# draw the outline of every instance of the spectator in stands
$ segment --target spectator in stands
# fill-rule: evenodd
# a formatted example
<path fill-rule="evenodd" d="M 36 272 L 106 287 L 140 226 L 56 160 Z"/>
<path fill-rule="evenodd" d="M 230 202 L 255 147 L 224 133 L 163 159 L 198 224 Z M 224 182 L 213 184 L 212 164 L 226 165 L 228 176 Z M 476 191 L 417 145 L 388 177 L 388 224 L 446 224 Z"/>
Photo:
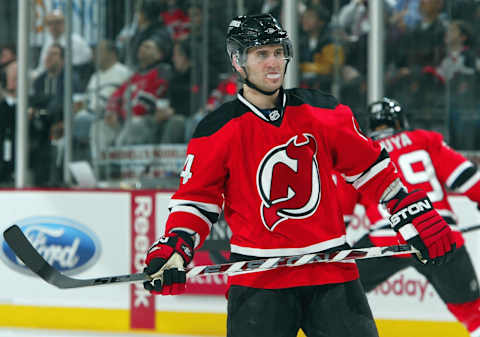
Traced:
<path fill-rule="evenodd" d="M 152 129 L 151 118 L 156 110 L 156 103 L 159 98 L 167 98 L 167 93 L 172 73 L 171 67 L 166 61 L 167 54 L 169 50 L 169 46 L 164 41 L 157 38 L 152 38 L 143 41 L 139 48 L 137 57 L 139 62 L 137 71 L 119 88 L 112 95 L 107 104 L 105 120 L 107 126 L 115 129 L 122 125 L 122 129 L 116 141 L 117 144 L 142 144 L 151 142 L 152 138 Z"/>
<path fill-rule="evenodd" d="M 187 120 L 186 127 L 186 141 L 188 142 L 192 136 L 195 129 L 198 124 L 205 116 L 207 114 L 213 111 L 217 108 L 222 104 L 231 100 L 235 99 L 238 91 L 241 87 L 241 82 L 238 77 L 237 72 L 230 74 L 220 81 L 217 87 L 211 91 L 206 104 L 205 108 L 200 109 L 193 115 Z"/>
<path fill-rule="evenodd" d="M 478 60 L 473 47 L 473 33 L 469 24 L 460 20 L 454 20 L 449 23 L 445 36 L 445 42 L 447 53 L 439 66 L 431 71 L 443 82 L 447 90 L 448 87 L 450 97 L 449 118 L 450 142 L 454 147 L 462 149 L 475 149 L 475 144 L 479 145 L 480 137 L 476 136 L 479 125 L 477 113 L 477 107 L 476 90 L 479 79 L 477 65 Z"/>
<path fill-rule="evenodd" d="M 29 112 L 30 124 L 30 134 L 33 141 L 30 144 L 30 163 L 33 170 L 34 182 L 35 186 L 54 186 L 60 184 L 62 175 L 63 133 L 64 68 L 64 48 L 59 44 L 54 43 L 48 49 L 44 66 L 45 71 L 33 82 L 33 95 L 30 99 L 32 108 Z M 72 76 L 72 93 L 79 93 L 80 82 L 75 72 Z"/>
<path fill-rule="evenodd" d="M 349 39 L 353 42 L 357 41 L 363 36 L 368 33 L 370 29 L 370 25 L 368 17 L 368 9 L 366 0 L 352 0 L 340 9 L 338 17 L 339 24 L 342 28 L 348 35 Z"/>
<path fill-rule="evenodd" d="M 36 78 L 45 70 L 45 60 L 50 47 L 53 44 L 58 44 L 64 48 L 66 47 L 65 24 L 65 19 L 63 13 L 59 10 L 54 10 L 46 15 L 45 20 L 48 31 L 45 42 L 42 47 L 37 67 L 33 72 L 33 77 Z M 93 54 L 91 49 L 86 40 L 78 34 L 72 32 L 72 62 L 74 70 L 81 75 L 80 80 L 81 89 L 85 88 L 86 83 L 92 71 L 92 58 Z"/>
<path fill-rule="evenodd" d="M 171 85 L 169 90 L 170 104 L 176 114 L 182 115 L 187 118 L 195 113 L 200 108 L 201 100 L 200 79 L 194 77 L 192 63 L 192 58 L 191 41 L 187 39 L 183 40 L 177 41 L 174 46 L 172 59 L 174 72 Z"/>
<path fill-rule="evenodd" d="M 117 89 L 127 80 L 131 73 L 131 71 L 123 64 L 119 62 L 117 49 L 113 41 L 109 40 L 103 40 L 98 43 L 96 52 L 98 53 L 98 69 L 90 78 L 87 88 L 87 92 L 88 110 L 93 113 L 98 114 L 103 114 L 107 102 L 112 93 Z"/>
<path fill-rule="evenodd" d="M 0 144 L 0 183 L 5 184 L 12 185 L 14 178 L 14 165 L 15 125 L 16 103 L 17 75 L 17 64 L 16 59 L 15 46 L 4 46 L 1 51 L 0 56 Z"/>
<path fill-rule="evenodd" d="M 180 144 L 185 143 L 185 117 L 180 114 L 175 113 L 174 109 L 170 105 L 168 99 L 157 99 L 156 108 L 153 117 L 153 130 L 152 143 L 157 144 Z"/>
<path fill-rule="evenodd" d="M 118 61 L 117 49 L 113 41 L 109 40 L 103 40 L 98 43 L 96 50 L 98 62 L 98 69 L 91 77 L 88 83 L 85 97 L 74 117 L 73 124 L 74 155 L 81 152 L 85 152 L 89 153 L 87 157 L 94 156 L 98 154 L 96 147 L 105 148 L 105 144 L 110 144 L 116 135 L 108 128 L 102 127 L 99 129 L 98 124 L 104 124 L 103 119 L 106 103 L 115 90 L 119 88 L 130 76 L 130 72 L 128 68 Z M 97 132 L 101 129 L 105 131 L 101 133 Z M 97 120 L 96 124 L 93 120 Z"/>
<path fill-rule="evenodd" d="M 17 70 L 16 51 L 16 47 L 12 45 L 7 45 L 9 46 L 5 46 L 1 49 L 0 60 L 0 84 L 3 90 L 4 90 L 4 94 L 10 97 L 15 98 L 16 94 L 17 78 Z"/>
<path fill-rule="evenodd" d="M 389 19 L 389 23 L 398 31 L 404 33 L 408 30 L 412 30 L 420 22 L 421 18 L 420 10 L 419 8 L 420 0 L 397 0 L 392 7 L 392 14 Z"/>
<path fill-rule="evenodd" d="M 161 18 L 160 14 L 162 10 L 162 6 L 158 0 L 143 0 L 138 10 L 137 15 L 138 23 L 136 31 L 131 40 L 128 46 L 129 50 L 127 52 L 127 65 L 139 65 L 138 54 L 139 50 L 143 42 L 150 39 L 156 39 L 161 40 L 163 45 L 164 61 L 169 62 L 171 58 L 172 44 L 171 36 Z"/>
<path fill-rule="evenodd" d="M 306 8 L 301 18 L 301 21 L 303 34 L 300 35 L 299 46 L 299 59 L 303 85 L 309 87 L 331 92 L 332 75 L 334 71 L 334 67 L 341 67 L 344 62 L 344 54 L 342 46 L 334 43 L 328 25 L 330 19 L 330 15 L 326 9 L 318 5 L 312 6 Z"/>
<path fill-rule="evenodd" d="M 435 68 L 439 66 L 445 51 L 444 37 L 445 33 L 445 23 L 441 15 L 444 4 L 443 0 L 420 0 L 419 7 L 421 18 L 417 25 L 411 30 L 407 30 L 396 39 L 387 39 L 386 50 L 388 69 L 391 69 L 386 81 L 386 92 L 399 98 L 413 115 L 412 122 L 415 127 L 441 131 L 444 123 L 445 100 L 439 98 L 445 94 L 445 89 L 440 79 L 435 73 Z"/>
<path fill-rule="evenodd" d="M 204 81 L 205 77 L 208 83 L 207 92 L 215 88 L 218 84 L 220 75 L 229 72 L 230 68 L 225 52 L 224 41 L 224 34 L 213 23 L 208 22 L 208 36 L 204 37 L 204 32 L 203 25 L 204 21 L 202 5 L 196 2 L 190 5 L 188 9 L 188 14 L 190 18 L 191 26 L 190 40 L 192 44 L 192 51 L 193 69 L 196 70 L 195 75 L 200 81 Z M 203 66 L 206 62 L 209 71 L 205 74 L 203 72 Z M 203 49 L 206 48 L 206 58 L 205 60 Z"/>
<path fill-rule="evenodd" d="M 413 68 L 418 67 L 430 66 L 435 67 L 439 65 L 444 51 L 443 41 L 445 32 L 445 24 L 440 15 L 443 9 L 443 0 L 420 0 L 420 9 L 421 19 L 415 27 L 411 31 L 407 31 L 395 45 L 390 47 L 395 47 L 395 62 L 398 67 L 405 67 L 409 69 L 400 69 L 405 72 Z"/>
<path fill-rule="evenodd" d="M 160 15 L 164 23 L 168 29 L 174 41 L 181 39 L 185 39 L 190 32 L 190 22 L 189 18 L 187 14 L 183 9 L 178 0 L 160 0 L 162 5 L 162 10 Z"/>
<path fill-rule="evenodd" d="M 230 98 L 234 98 L 237 91 L 236 75 L 231 75 L 221 80 L 218 86 L 212 90 L 206 102 L 206 106 L 202 106 L 201 87 L 201 83 L 195 83 L 194 81 L 191 57 L 192 58 L 191 43 L 188 39 L 175 42 L 173 56 L 174 73 L 169 92 L 170 104 L 173 110 L 178 114 L 184 116 L 186 120 L 185 131 L 185 140 L 188 141 L 192 134 L 199 120 L 203 118 L 206 113 L 213 110 Z"/>
<path fill-rule="evenodd" d="M 441 63 L 436 69 L 437 75 L 441 77 L 443 81 L 451 80 L 457 75 L 474 75 L 476 71 L 476 56 L 473 49 L 473 33 L 471 27 L 465 21 L 455 20 L 449 23 L 446 31 L 444 40 L 446 47 L 446 54 Z"/>

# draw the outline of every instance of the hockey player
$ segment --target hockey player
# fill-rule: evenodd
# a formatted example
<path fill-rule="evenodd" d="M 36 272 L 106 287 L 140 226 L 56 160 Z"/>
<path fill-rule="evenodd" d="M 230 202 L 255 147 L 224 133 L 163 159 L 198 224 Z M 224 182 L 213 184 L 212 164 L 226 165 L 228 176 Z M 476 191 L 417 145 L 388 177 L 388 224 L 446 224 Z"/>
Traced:
<path fill-rule="evenodd" d="M 404 185 L 410 190 L 420 188 L 425 190 L 434 207 L 451 227 L 454 233 L 457 250 L 449 262 L 441 266 L 434 267 L 422 264 L 410 255 L 404 255 L 379 259 L 358 260 L 357 264 L 360 272 L 360 278 L 365 290 L 369 292 L 400 270 L 411 266 L 426 277 L 450 311 L 466 328 L 472 336 L 480 337 L 480 295 L 478 279 L 468 253 L 464 245 L 464 240 L 456 225 L 456 218 L 447 198 L 446 187 L 455 192 L 466 196 L 476 203 L 480 203 L 480 173 L 475 165 L 445 144 L 440 133 L 423 130 L 407 131 L 407 122 L 400 104 L 393 99 L 385 98 L 369 105 L 368 109 L 371 132 L 370 136 L 386 150 L 397 167 Z M 397 234 L 390 228 L 388 211 L 380 204 L 366 201 L 352 188 L 339 181 L 338 186 L 343 211 L 347 220 L 352 214 L 356 199 L 365 206 L 367 217 L 371 225 L 370 233 L 356 243 L 357 247 L 398 245 Z"/>
<path fill-rule="evenodd" d="M 222 209 L 232 232 L 231 243 L 231 260 L 235 261 L 342 249 L 346 247 L 345 229 L 331 176 L 332 170 L 337 170 L 362 193 L 379 202 L 386 203 L 393 215 L 403 214 L 405 219 L 394 227 L 410 243 L 419 249 L 430 263 L 442 263 L 455 249 L 452 232 L 440 215 L 431 207 L 425 192 L 408 193 L 402 184 L 386 152 L 361 133 L 350 109 L 331 96 L 317 91 L 301 89 L 283 89 L 282 85 L 288 63 L 292 57 L 292 46 L 287 34 L 271 15 L 239 16 L 230 22 L 227 33 L 227 49 L 232 65 L 243 80 L 243 85 L 235 100 L 224 104 L 200 122 L 189 145 L 178 191 L 173 196 L 169 205 L 171 212 L 166 223 L 165 235 L 151 247 L 146 256 L 146 272 L 154 279 L 144 284 L 145 288 L 156 294 L 178 294 L 185 290 L 185 267 L 192 259 L 195 249 L 201 246 Z M 229 276 L 227 336 L 257 336 L 294 337 L 301 328 L 307 336 L 326 336 L 335 337 L 358 336 L 379 336 L 367 300 L 358 278 L 358 270 L 354 262 L 307 265 Z M 428 206 L 414 215 L 408 210 L 420 202 Z"/>

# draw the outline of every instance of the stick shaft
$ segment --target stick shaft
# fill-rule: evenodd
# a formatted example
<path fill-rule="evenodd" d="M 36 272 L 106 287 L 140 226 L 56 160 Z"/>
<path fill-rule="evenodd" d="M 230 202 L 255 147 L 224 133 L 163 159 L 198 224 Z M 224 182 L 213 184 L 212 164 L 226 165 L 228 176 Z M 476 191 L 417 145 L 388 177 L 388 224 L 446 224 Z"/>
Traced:
<path fill-rule="evenodd" d="M 419 252 L 408 245 L 398 245 L 396 246 L 361 248 L 338 251 L 330 253 L 317 253 L 259 259 L 250 261 L 244 261 L 221 264 L 199 266 L 188 268 L 186 272 L 188 278 L 204 275 L 249 273 L 280 268 L 294 267 L 314 263 L 324 263 L 389 256 Z M 127 283 L 150 280 L 148 274 L 142 273 L 108 276 L 90 279 L 78 279 L 66 276 L 49 264 L 35 249 L 17 225 L 13 225 L 4 231 L 4 237 L 9 246 L 28 268 L 47 282 L 59 288 L 73 288 L 86 287 L 119 283 Z"/>

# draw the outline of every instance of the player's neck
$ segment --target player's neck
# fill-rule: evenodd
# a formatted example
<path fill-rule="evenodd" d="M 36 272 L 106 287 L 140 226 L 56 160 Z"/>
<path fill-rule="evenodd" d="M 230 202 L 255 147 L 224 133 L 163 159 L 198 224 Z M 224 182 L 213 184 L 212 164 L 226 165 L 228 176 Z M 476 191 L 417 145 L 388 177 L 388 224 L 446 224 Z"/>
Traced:
<path fill-rule="evenodd" d="M 260 109 L 270 109 L 275 107 L 277 102 L 278 95 L 280 90 L 278 90 L 275 94 L 271 95 L 267 95 L 263 94 L 256 90 L 246 85 L 243 85 L 243 97 Z"/>

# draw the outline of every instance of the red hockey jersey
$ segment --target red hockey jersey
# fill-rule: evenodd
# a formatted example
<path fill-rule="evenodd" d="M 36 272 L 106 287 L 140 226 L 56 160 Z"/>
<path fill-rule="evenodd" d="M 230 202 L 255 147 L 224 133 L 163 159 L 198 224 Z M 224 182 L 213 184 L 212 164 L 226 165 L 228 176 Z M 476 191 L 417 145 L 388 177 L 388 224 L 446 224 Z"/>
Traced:
<path fill-rule="evenodd" d="M 304 89 L 289 89 L 281 92 L 282 107 L 264 114 L 251 104 L 239 93 L 236 100 L 226 103 L 206 117 L 199 125 L 187 149 L 187 156 L 178 191 L 173 196 L 169 206 L 171 211 L 166 224 L 166 233 L 179 228 L 196 235 L 196 248 L 202 244 L 222 209 L 232 232 L 230 253 L 243 259 L 302 254 L 343 248 L 346 242 L 345 228 L 331 175 L 334 169 L 340 173 L 361 192 L 378 201 L 386 189 L 398 176 L 385 151 L 359 131 L 358 126 L 349 108 L 336 102 L 334 97 L 316 91 Z M 354 262 L 307 265 L 233 276 L 229 278 L 229 283 L 260 288 L 281 288 L 351 281 L 359 276 Z"/>
<path fill-rule="evenodd" d="M 413 131 L 405 131 L 387 136 L 376 141 L 387 151 L 398 169 L 404 184 L 409 190 L 422 189 L 426 191 L 435 208 L 445 219 L 452 226 L 452 230 L 456 233 L 457 248 L 464 244 L 463 238 L 456 226 L 456 218 L 448 201 L 446 187 L 455 192 L 466 195 L 475 202 L 480 202 L 480 175 L 473 164 L 460 154 L 449 147 L 443 140 L 442 135 L 436 132 L 424 130 L 417 130 Z M 388 220 L 389 214 L 383 206 L 375 203 L 362 202 L 366 208 L 366 214 L 371 224 L 372 232 L 369 237 L 374 244 L 383 246 L 397 243 L 395 232 L 390 228 Z M 349 203 L 350 198 L 344 202 Z"/>
<path fill-rule="evenodd" d="M 133 116 L 141 116 L 153 113 L 155 111 L 157 99 L 166 97 L 169 82 L 171 75 L 171 70 L 169 65 L 164 63 L 158 63 L 147 69 L 135 73 L 112 94 L 107 104 L 106 110 L 117 113 L 123 120 L 126 117 L 129 104 L 131 105 Z"/>

